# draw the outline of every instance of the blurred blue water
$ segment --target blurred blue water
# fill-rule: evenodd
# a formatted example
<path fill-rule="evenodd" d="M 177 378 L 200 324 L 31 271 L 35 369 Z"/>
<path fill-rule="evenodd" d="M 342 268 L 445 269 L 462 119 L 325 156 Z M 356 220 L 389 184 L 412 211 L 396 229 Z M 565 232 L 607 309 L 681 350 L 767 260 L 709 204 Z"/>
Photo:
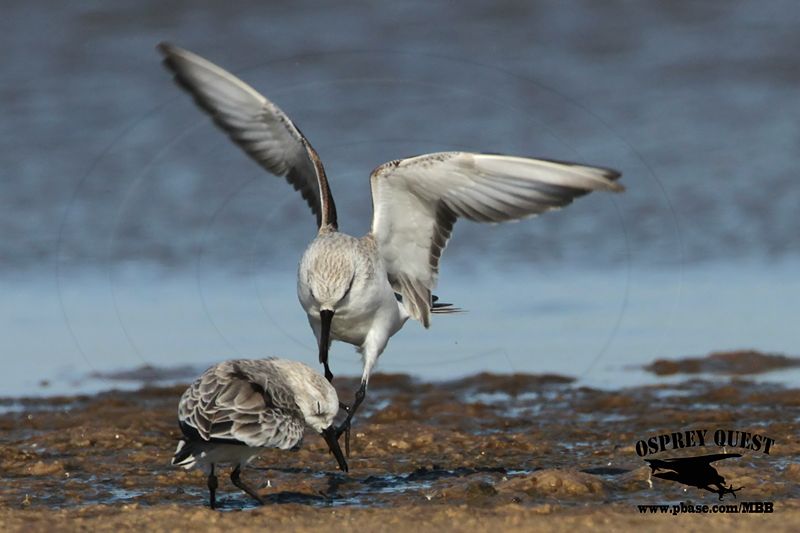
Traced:
<path fill-rule="evenodd" d="M 582 269 L 544 267 L 464 273 L 449 267 L 442 274 L 441 295 L 467 309 L 464 314 L 436 317 L 429 331 L 412 322 L 392 339 L 378 364 L 379 371 L 411 373 L 432 380 L 450 379 L 479 372 L 553 372 L 577 377 L 582 385 L 611 388 L 657 381 L 640 368 L 655 359 L 750 347 L 773 352 L 796 353 L 795 309 L 800 287 L 796 262 L 774 265 L 767 280 L 758 275 L 758 265 L 707 265 L 691 269 L 681 278 L 673 272 L 642 269 L 594 272 Z M 197 365 L 197 372 L 224 358 L 282 356 L 317 365 L 313 336 L 295 296 L 293 268 L 285 268 L 250 276 L 228 276 L 200 269 L 193 275 L 167 277 L 137 272 L 116 272 L 109 279 L 87 276 L 64 283 L 0 282 L 6 305 L 0 308 L 0 330 L 8 363 L 0 379 L 4 395 L 47 394 L 104 389 L 126 385 L 117 381 L 86 380 L 88 374 L 147 366 Z M 337 342 L 332 349 L 332 368 L 337 375 L 360 375 L 360 358 L 351 346 Z M 764 375 L 766 380 L 800 384 L 799 372 Z M 43 378 L 50 382 L 46 388 L 38 387 Z"/>
<path fill-rule="evenodd" d="M 390 344 L 384 370 L 416 370 L 401 363 L 489 354 L 425 371 L 441 378 L 478 369 L 587 372 L 600 383 L 604 366 L 744 346 L 793 352 L 796 338 L 788 321 L 799 293 L 793 278 L 800 248 L 800 191 L 795 178 L 798 141 L 798 10 L 789 2 L 754 3 L 502 2 L 370 4 L 347 2 L 326 6 L 300 1 L 285 7 L 211 2 L 28 3 L 14 0 L 4 3 L 0 34 L 0 93 L 4 118 L 0 125 L 0 283 L 4 288 L 2 353 L 21 370 L 0 379 L 0 390 L 22 393 L 41 378 L 54 379 L 62 370 L 190 361 L 212 362 L 222 357 L 274 353 L 313 360 L 313 339 L 294 295 L 295 264 L 315 227 L 301 199 L 280 181 L 266 175 L 227 141 L 172 83 L 153 48 L 165 38 L 202 54 L 236 72 L 275 101 L 301 126 L 323 158 L 336 196 L 343 230 L 362 234 L 371 215 L 367 174 L 381 161 L 445 148 L 500 152 L 580 161 L 621 169 L 628 190 L 623 196 L 591 195 L 565 210 L 529 222 L 488 227 L 460 222 L 444 259 L 440 294 L 473 310 L 467 315 L 440 320 L 432 332 L 405 330 Z M 344 372 L 357 373 L 357 355 L 345 345 L 336 349 Z M 218 307 L 203 311 L 209 293 Z"/>

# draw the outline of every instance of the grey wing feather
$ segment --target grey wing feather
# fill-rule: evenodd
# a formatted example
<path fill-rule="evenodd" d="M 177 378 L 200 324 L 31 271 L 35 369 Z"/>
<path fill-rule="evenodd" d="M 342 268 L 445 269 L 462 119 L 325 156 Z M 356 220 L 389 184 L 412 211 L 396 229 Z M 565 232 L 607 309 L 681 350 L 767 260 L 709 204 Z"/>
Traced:
<path fill-rule="evenodd" d="M 234 75 L 195 54 L 166 43 L 162 43 L 157 47 L 164 56 L 164 65 L 174 73 L 176 82 L 193 96 L 196 102 L 232 140 L 265 169 L 273 174 L 284 177 L 302 195 L 317 218 L 317 226 L 336 226 L 336 211 L 322 164 L 317 153 L 295 125 L 278 107 Z"/>
<path fill-rule="evenodd" d="M 608 169 L 555 161 L 489 154 L 458 152 L 442 152 L 393 161 L 377 167 L 370 176 L 374 211 L 371 232 L 377 242 L 393 289 L 403 295 L 403 304 L 411 316 L 428 327 L 430 319 L 431 292 L 436 283 L 440 259 L 451 235 L 456 220 L 461 217 L 480 222 L 496 223 L 530 217 L 568 205 L 575 198 L 596 190 L 621 192 L 624 188 L 616 182 L 621 173 Z"/>
<path fill-rule="evenodd" d="M 292 395 L 274 374 L 268 365 L 257 365 L 268 361 L 239 360 L 226 362 L 209 369 L 184 393 L 179 405 L 179 421 L 195 429 L 203 440 L 225 440 L 238 441 L 253 447 L 275 447 L 288 450 L 298 444 L 302 438 L 305 425 L 302 413 L 292 399 Z"/>

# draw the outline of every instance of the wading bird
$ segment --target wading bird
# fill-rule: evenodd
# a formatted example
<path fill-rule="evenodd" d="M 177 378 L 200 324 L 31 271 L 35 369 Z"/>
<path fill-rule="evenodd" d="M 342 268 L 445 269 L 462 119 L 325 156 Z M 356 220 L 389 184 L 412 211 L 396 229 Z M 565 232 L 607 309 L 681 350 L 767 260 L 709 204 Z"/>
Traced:
<path fill-rule="evenodd" d="M 349 469 L 338 443 L 339 434 L 332 423 L 339 410 L 339 401 L 336 391 L 326 379 L 303 363 L 281 359 L 270 358 L 254 360 L 245 359 L 225 361 L 206 370 L 183 394 L 178 406 L 179 422 L 183 437 L 178 444 L 171 464 L 189 469 L 197 466 L 206 473 L 210 507 L 215 509 L 217 484 L 216 467 L 221 463 L 234 464 L 230 477 L 233 484 L 259 502 L 264 503 L 258 493 L 240 478 L 241 469 L 266 448 L 297 449 L 302 442 L 305 428 L 309 427 L 323 436 L 343 472 Z"/>
<path fill-rule="evenodd" d="M 568 205 L 575 198 L 596 190 L 621 192 L 624 188 L 615 182 L 621 174 L 613 170 L 557 161 L 498 155 L 461 152 L 442 152 L 395 160 L 376 167 L 370 175 L 373 207 L 371 230 L 360 239 L 337 231 L 336 208 L 320 157 L 294 123 L 274 104 L 231 73 L 190 52 L 162 42 L 158 47 L 176 80 L 232 139 L 267 171 L 284 178 L 302 195 L 317 218 L 318 234 L 305 251 L 299 266 L 297 292 L 319 345 L 319 359 L 329 380 L 333 377 L 328 364 L 328 350 L 332 339 L 355 345 L 363 358 L 362 381 L 339 433 L 349 428 L 352 417 L 364 399 L 371 371 L 390 339 L 411 317 L 429 328 L 431 313 L 453 310 L 433 303 L 431 292 L 436 283 L 440 258 L 458 218 L 494 223 L 525 218 Z"/>

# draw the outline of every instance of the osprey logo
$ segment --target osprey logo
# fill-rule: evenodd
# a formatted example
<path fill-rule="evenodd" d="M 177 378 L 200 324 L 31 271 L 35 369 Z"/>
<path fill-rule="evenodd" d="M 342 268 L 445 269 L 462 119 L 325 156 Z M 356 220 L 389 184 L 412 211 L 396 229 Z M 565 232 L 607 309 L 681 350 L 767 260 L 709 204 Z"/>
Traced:
<path fill-rule="evenodd" d="M 717 429 L 713 433 L 706 429 L 695 429 L 658 435 L 637 441 L 635 448 L 640 458 L 670 450 L 680 450 L 685 448 L 715 446 L 723 449 L 725 453 L 662 459 L 644 459 L 651 469 L 652 476 L 681 483 L 717 494 L 721 501 L 727 493 L 736 497 L 736 492 L 743 488 L 727 484 L 725 479 L 712 464 L 722 460 L 741 457 L 741 453 L 726 453 L 729 448 L 763 452 L 767 456 L 775 442 L 772 438 L 759 434 L 736 430 Z"/>
<path fill-rule="evenodd" d="M 744 487 L 739 487 L 735 489 L 731 486 L 725 486 L 725 478 L 710 464 L 719 460 L 737 457 L 741 457 L 741 454 L 731 453 L 723 453 L 692 457 L 669 459 L 656 459 L 644 460 L 650 465 L 652 476 L 679 482 L 685 485 L 697 487 L 718 494 L 721 501 L 725 494 L 733 494 L 736 498 L 736 492 Z"/>

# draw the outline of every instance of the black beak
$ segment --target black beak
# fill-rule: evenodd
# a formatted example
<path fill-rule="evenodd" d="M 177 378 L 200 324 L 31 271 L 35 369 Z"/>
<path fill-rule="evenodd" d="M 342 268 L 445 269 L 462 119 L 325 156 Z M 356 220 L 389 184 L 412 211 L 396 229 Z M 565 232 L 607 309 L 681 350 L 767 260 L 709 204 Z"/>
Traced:
<path fill-rule="evenodd" d="M 319 362 L 324 365 L 326 378 L 329 382 L 332 381 L 333 377 L 328 365 L 328 353 L 330 342 L 330 332 L 332 319 L 334 315 L 334 310 L 321 310 L 320 313 L 321 324 L 319 348 Z"/>
<path fill-rule="evenodd" d="M 329 447 L 330 451 L 336 459 L 342 472 L 348 472 L 348 466 L 343 453 L 339 445 L 337 432 L 335 427 L 332 424 L 331 426 L 322 431 L 321 434 L 325 440 Z"/>

